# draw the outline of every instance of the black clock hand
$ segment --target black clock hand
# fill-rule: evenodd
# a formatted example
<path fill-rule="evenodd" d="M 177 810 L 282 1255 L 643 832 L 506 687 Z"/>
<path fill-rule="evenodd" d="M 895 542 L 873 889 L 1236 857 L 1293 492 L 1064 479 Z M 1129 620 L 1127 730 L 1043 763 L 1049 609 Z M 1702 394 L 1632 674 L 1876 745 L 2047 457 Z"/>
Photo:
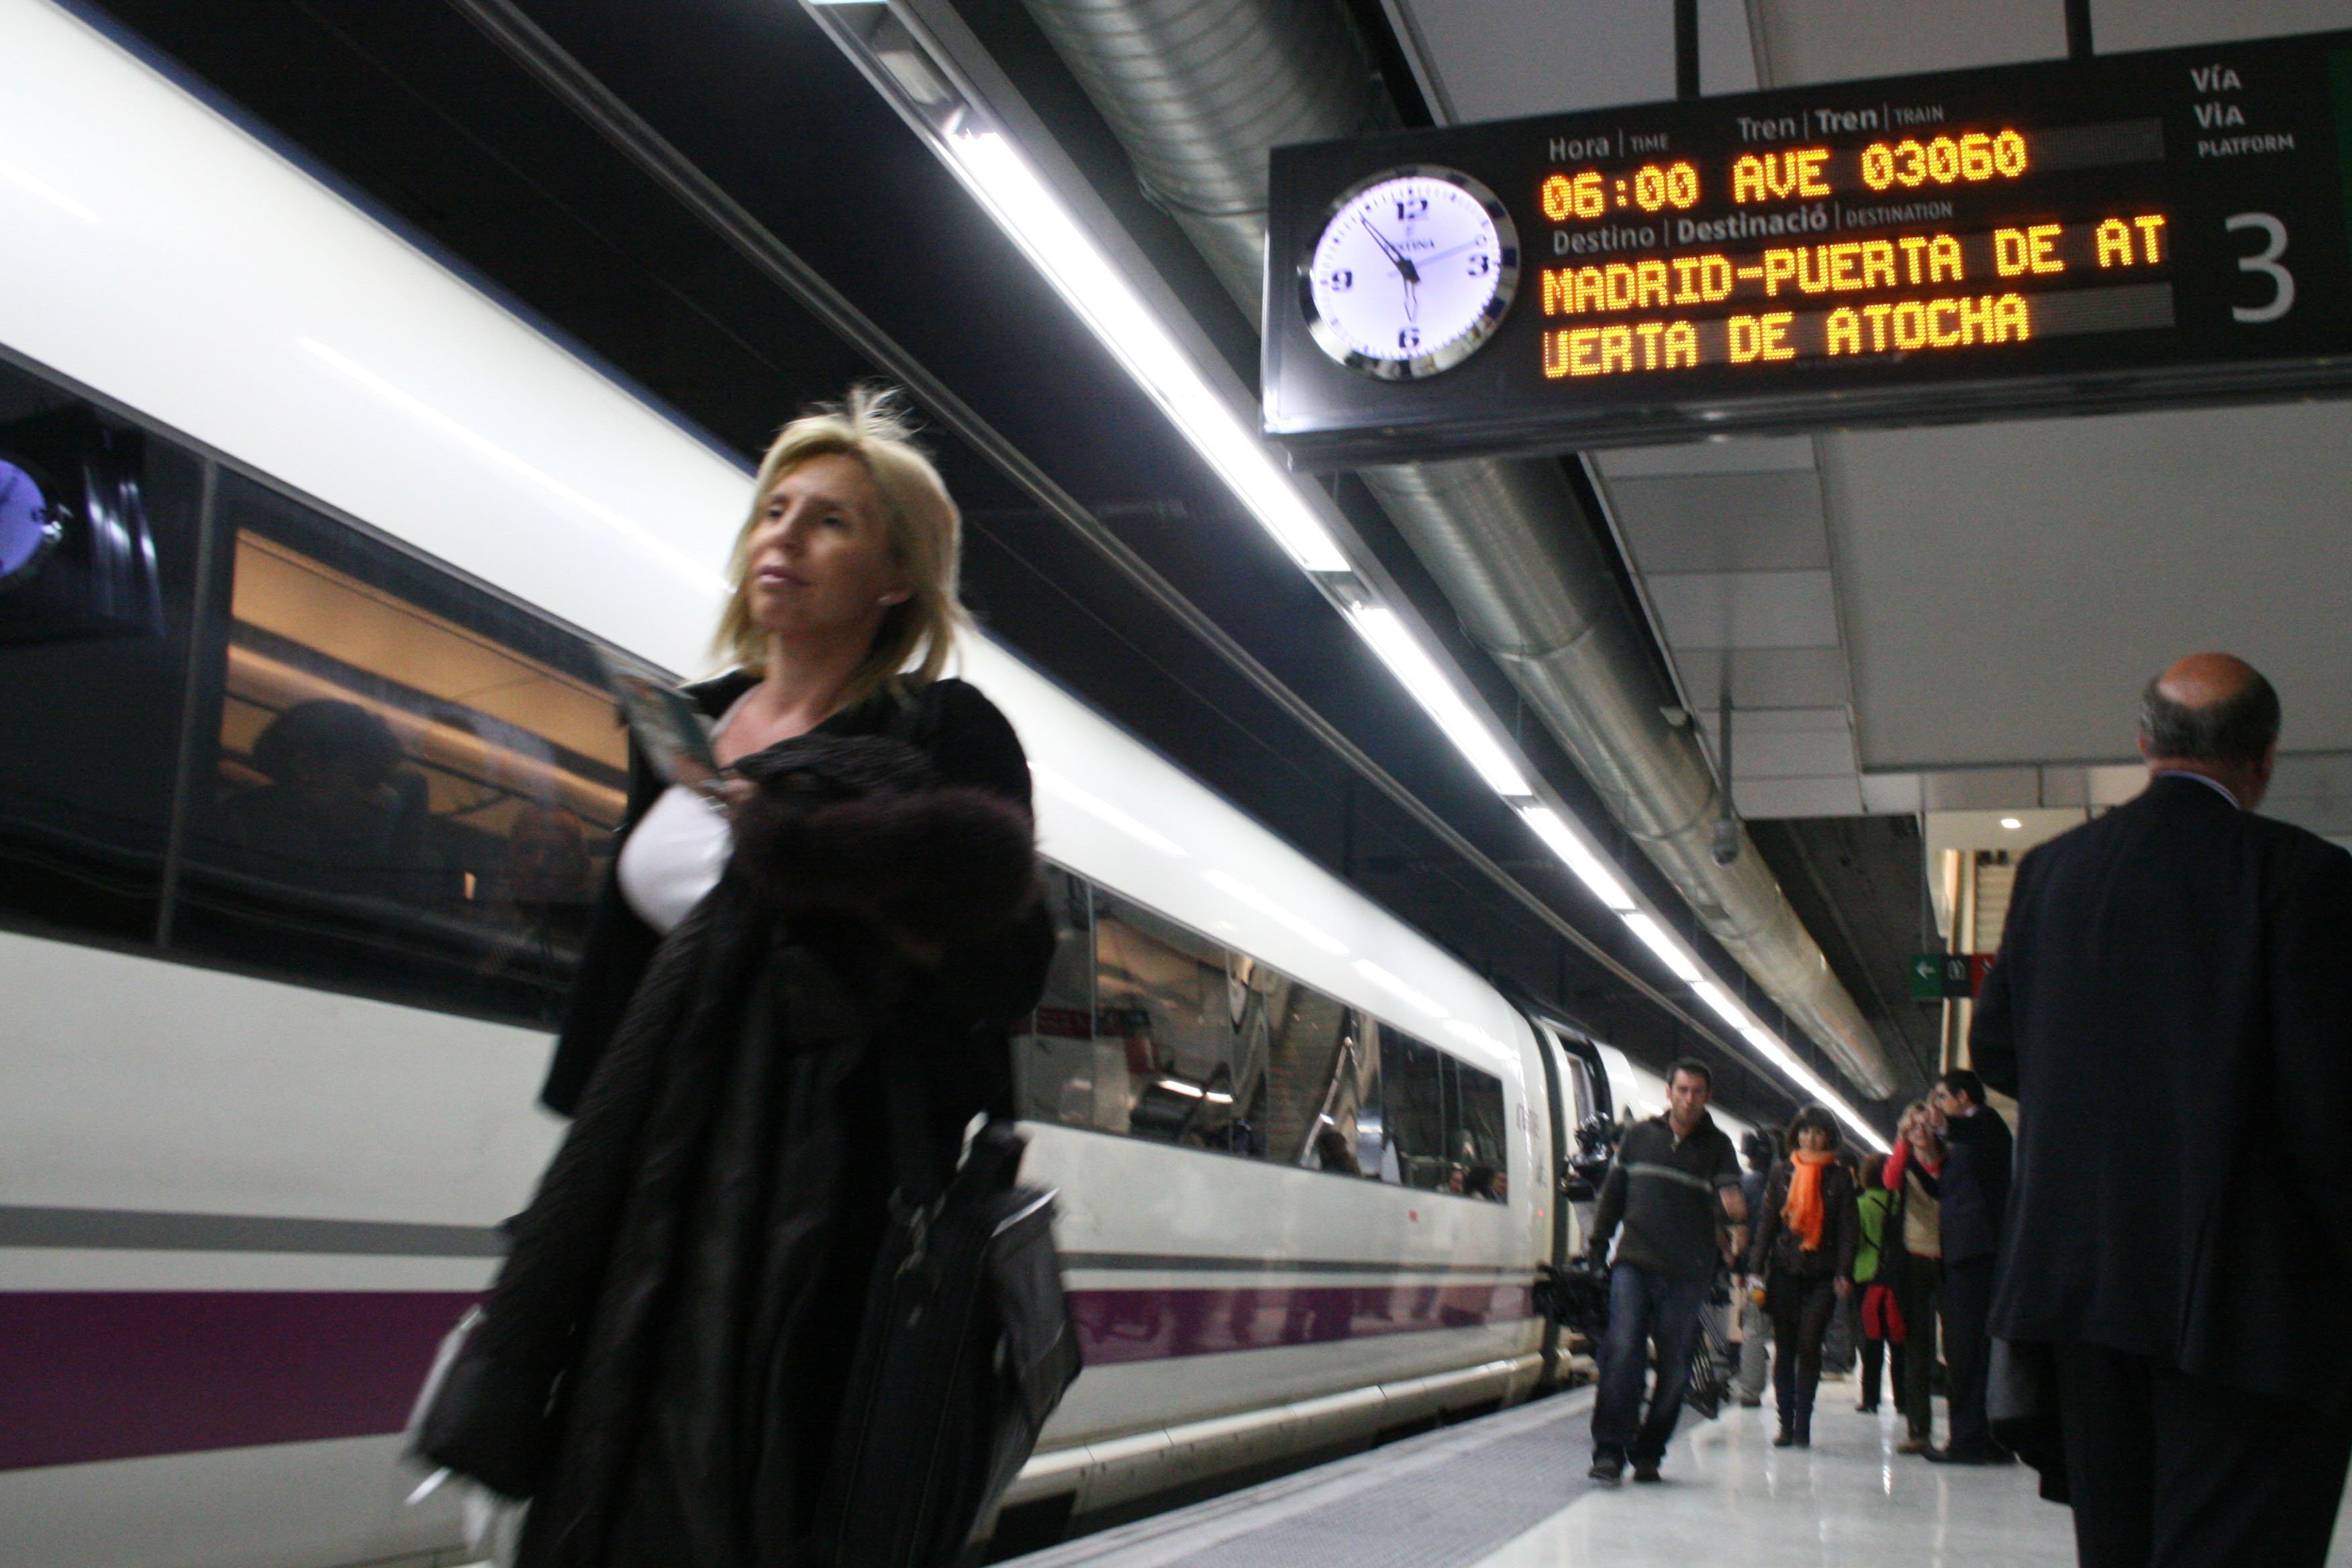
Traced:
<path fill-rule="evenodd" d="M 1417 278 L 1409 273 L 1403 279 L 1403 292 L 1404 312 L 1408 322 L 1417 324 Z"/>
<path fill-rule="evenodd" d="M 1413 262 L 1403 256 L 1400 249 L 1387 239 L 1367 221 L 1363 224 L 1365 230 L 1396 267 L 1408 284 L 1417 284 L 1420 280 Z"/>

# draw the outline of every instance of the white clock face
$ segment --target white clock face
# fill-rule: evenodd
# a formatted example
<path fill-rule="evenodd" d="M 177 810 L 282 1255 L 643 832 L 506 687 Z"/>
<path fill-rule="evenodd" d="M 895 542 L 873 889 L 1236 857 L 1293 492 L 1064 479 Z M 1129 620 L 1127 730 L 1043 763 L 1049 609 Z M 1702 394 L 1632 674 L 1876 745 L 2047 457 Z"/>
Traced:
<path fill-rule="evenodd" d="M 1507 212 L 1484 186 L 1453 170 L 1400 169 L 1359 185 L 1336 205 L 1304 270 L 1304 306 L 1315 339 L 1335 360 L 1382 379 L 1413 379 L 1436 374 L 1464 360 L 1487 339 L 1503 318 L 1515 289 L 1518 261 L 1516 231 Z"/>

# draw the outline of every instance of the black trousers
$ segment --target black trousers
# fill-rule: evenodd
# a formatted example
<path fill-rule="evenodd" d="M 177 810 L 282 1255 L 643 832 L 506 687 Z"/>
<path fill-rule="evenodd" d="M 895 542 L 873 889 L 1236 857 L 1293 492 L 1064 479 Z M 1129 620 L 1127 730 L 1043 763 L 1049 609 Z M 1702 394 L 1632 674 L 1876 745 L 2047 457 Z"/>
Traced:
<path fill-rule="evenodd" d="M 1990 1255 L 1962 1259 L 1946 1259 L 1943 1265 L 1945 1352 L 1949 1372 L 1948 1449 L 1977 1454 L 1993 1447 L 1986 1409 L 1987 1379 L 1990 1363 L 1989 1323 L 1997 1259 Z"/>
<path fill-rule="evenodd" d="M 1860 1345 L 1861 1378 L 1860 1408 L 1874 1411 L 1880 1405 L 1882 1392 L 1882 1368 L 1885 1369 L 1885 1384 L 1896 1390 L 1898 1408 L 1905 1371 L 1904 1346 L 1901 1342 L 1865 1336 Z"/>
<path fill-rule="evenodd" d="M 1767 1309 L 1773 1323 L 1775 1347 L 1773 1374 L 1780 1423 L 1784 1428 L 1808 1433 L 1822 1367 L 1823 1339 L 1838 1305 L 1833 1276 L 1799 1278 L 1775 1268 L 1768 1276 Z"/>
<path fill-rule="evenodd" d="M 2326 1555 L 2352 1450 L 2352 1418 L 2229 1387 L 2104 1347 L 2066 1343 L 2056 1347 L 2061 1420 L 2081 1568 L 2319 1568 Z"/>
<path fill-rule="evenodd" d="M 1938 1321 L 1941 1307 L 1940 1260 L 1905 1252 L 1896 1254 L 1896 1300 L 1906 1325 L 1906 1337 L 1894 1373 L 1896 1405 L 1906 1419 L 1910 1437 L 1925 1442 L 1932 1433 L 1932 1381 L 1937 1360 Z"/>

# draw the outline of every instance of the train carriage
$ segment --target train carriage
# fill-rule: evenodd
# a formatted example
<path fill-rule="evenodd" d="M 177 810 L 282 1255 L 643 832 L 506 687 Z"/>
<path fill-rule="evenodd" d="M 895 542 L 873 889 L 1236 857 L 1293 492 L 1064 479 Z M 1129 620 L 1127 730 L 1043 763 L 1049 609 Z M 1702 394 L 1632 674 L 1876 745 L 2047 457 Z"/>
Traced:
<path fill-rule="evenodd" d="M 502 1218 L 522 1204 L 562 1130 L 532 1103 L 625 787 L 623 739 L 594 677 L 599 642 L 680 670 L 702 668 L 746 468 L 118 39 L 47 0 L 0 0 L 16 82 L 0 111 L 0 1503 L 11 1560 L 52 1564 L 345 1564 L 451 1548 L 457 1524 L 444 1504 L 404 1508 L 398 1431 L 433 1343 L 493 1273 Z M 1087 1365 L 1010 1500 L 1052 1524 L 1527 1395 L 1556 1351 L 1532 1305 L 1538 1270 L 1574 1238 L 1554 1180 L 1568 1131 L 1610 1104 L 1599 1052 L 1522 1014 L 1480 977 L 982 635 L 961 666 L 1011 716 L 1030 752 L 1061 944 L 1046 999 L 1013 1045 L 1032 1178 L 1061 1190 L 1063 1247 Z"/>

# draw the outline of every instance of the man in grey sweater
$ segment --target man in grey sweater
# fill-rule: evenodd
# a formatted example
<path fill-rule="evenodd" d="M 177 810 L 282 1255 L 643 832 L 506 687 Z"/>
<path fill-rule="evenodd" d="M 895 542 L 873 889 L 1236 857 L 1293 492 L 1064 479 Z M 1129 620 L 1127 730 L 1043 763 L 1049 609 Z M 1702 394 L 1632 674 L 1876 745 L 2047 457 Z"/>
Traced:
<path fill-rule="evenodd" d="M 1702 1062 L 1685 1058 L 1669 1069 L 1667 1112 L 1628 1129 L 1600 1194 L 1590 1246 L 1596 1258 L 1606 1257 L 1612 1236 L 1623 1228 L 1612 1267 L 1609 1326 L 1599 1350 L 1600 1378 L 1592 1422 L 1594 1458 L 1589 1474 L 1595 1479 L 1616 1482 L 1631 1459 L 1636 1482 L 1654 1482 L 1684 1401 L 1702 1305 L 1722 1256 L 1717 1233 L 1717 1211 L 1738 1226 L 1748 1216 L 1738 1159 L 1729 1139 L 1707 1114 L 1712 1073 Z M 1651 1342 L 1655 1342 L 1658 1375 L 1644 1415 L 1642 1396 Z"/>

